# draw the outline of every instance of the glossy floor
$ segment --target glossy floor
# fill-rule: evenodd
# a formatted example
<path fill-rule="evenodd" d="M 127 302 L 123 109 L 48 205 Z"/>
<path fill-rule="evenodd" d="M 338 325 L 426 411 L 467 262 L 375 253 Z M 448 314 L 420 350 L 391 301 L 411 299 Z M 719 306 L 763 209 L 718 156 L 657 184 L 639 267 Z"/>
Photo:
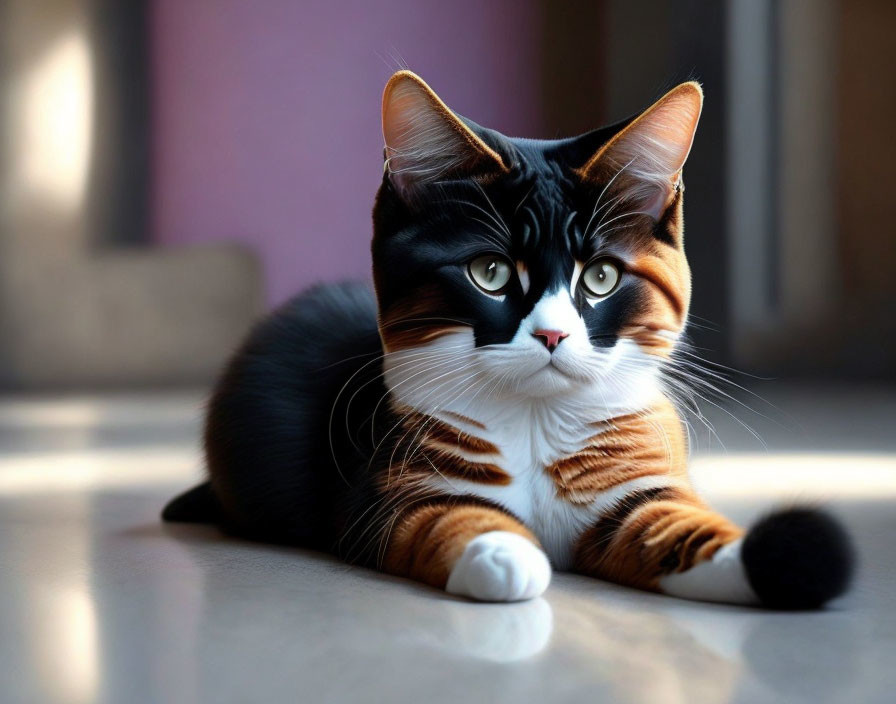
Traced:
<path fill-rule="evenodd" d="M 193 395 L 125 397 L 115 399 L 11 400 L 0 403 L 0 694 L 2 702 L 255 702 L 260 701 L 469 702 L 891 702 L 896 688 L 896 553 L 892 545 L 896 527 L 896 397 L 883 392 L 788 390 L 775 395 L 771 422 L 746 415 L 772 449 L 763 448 L 721 411 L 713 420 L 729 452 L 708 442 L 695 463 L 695 479 L 715 505 L 745 522 L 776 500 L 825 499 L 848 524 L 863 551 L 860 578 L 853 592 L 823 612 L 788 614 L 693 603 L 637 592 L 570 575 L 557 575 L 545 598 L 524 604 L 488 605 L 470 603 L 301 550 L 232 541 L 207 528 L 160 525 L 156 516 L 165 498 L 200 472 L 195 440 L 200 403 Z"/>

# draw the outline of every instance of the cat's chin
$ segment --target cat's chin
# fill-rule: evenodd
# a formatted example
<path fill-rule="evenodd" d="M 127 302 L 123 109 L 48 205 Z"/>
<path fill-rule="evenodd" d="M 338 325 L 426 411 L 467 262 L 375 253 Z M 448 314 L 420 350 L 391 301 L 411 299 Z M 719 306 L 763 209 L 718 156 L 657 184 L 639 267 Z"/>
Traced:
<path fill-rule="evenodd" d="M 517 387 L 520 392 L 531 397 L 544 398 L 568 393 L 572 390 L 580 387 L 583 382 L 562 371 L 552 364 L 548 364 L 524 379 L 520 380 Z"/>

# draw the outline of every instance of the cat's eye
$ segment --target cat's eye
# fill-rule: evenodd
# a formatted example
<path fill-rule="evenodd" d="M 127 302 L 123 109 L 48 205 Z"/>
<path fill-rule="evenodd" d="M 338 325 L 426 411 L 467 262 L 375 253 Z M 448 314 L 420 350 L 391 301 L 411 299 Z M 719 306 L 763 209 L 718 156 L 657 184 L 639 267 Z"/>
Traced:
<path fill-rule="evenodd" d="M 620 268 L 612 259 L 599 259 L 588 265 L 582 273 L 580 281 L 586 296 L 593 298 L 605 298 L 614 292 L 617 287 L 621 277 Z"/>
<path fill-rule="evenodd" d="M 475 284 L 487 293 L 495 294 L 501 292 L 511 279 L 513 268 L 508 262 L 498 255 L 486 255 L 478 257 L 470 262 L 468 269 L 471 278 Z"/>

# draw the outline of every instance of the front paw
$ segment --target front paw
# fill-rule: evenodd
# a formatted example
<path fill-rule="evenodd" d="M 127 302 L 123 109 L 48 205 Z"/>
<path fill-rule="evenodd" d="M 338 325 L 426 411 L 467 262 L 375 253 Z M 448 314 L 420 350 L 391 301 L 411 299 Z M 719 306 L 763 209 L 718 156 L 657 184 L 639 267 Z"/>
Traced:
<path fill-rule="evenodd" d="M 470 541 L 451 571 L 446 587 L 446 591 L 484 601 L 506 602 L 530 599 L 541 595 L 548 586 L 551 576 L 551 568 L 545 553 L 523 536 L 505 531 L 492 531 L 478 536 Z"/>

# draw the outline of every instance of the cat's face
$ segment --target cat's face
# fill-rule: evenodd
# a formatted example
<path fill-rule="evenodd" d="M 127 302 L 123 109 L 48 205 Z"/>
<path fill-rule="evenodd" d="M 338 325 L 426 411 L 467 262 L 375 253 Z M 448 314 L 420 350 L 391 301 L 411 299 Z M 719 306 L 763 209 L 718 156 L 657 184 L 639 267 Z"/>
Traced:
<path fill-rule="evenodd" d="M 690 296 L 690 277 L 682 246 L 681 170 L 689 150 L 703 100 L 698 85 L 682 84 L 636 119 L 564 142 L 509 139 L 453 115 L 417 76 L 404 71 L 391 78 L 384 97 L 384 130 L 387 156 L 386 171 L 374 214 L 374 272 L 390 386 L 403 385 L 409 397 L 418 385 L 439 399 L 467 378 L 470 391 L 479 386 L 493 394 L 547 397 L 584 391 L 617 398 L 652 380 L 661 360 L 671 352 L 684 328 Z M 438 370 L 446 380 L 439 391 L 432 371 Z"/>

